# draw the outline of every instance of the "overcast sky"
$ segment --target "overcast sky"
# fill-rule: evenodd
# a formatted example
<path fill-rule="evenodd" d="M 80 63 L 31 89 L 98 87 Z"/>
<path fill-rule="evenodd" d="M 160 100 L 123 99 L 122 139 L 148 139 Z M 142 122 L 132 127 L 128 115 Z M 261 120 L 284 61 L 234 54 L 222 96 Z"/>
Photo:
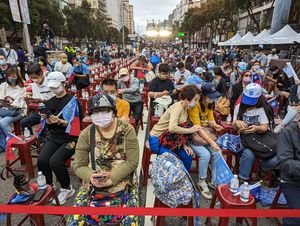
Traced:
<path fill-rule="evenodd" d="M 173 10 L 180 1 L 181 0 L 130 0 L 130 5 L 131 3 L 134 7 L 134 15 L 136 31 L 140 34 L 144 34 L 147 22 L 147 18 L 149 21 L 154 19 L 157 23 L 160 18 L 161 21 L 165 19 L 168 19 L 168 16 Z"/>

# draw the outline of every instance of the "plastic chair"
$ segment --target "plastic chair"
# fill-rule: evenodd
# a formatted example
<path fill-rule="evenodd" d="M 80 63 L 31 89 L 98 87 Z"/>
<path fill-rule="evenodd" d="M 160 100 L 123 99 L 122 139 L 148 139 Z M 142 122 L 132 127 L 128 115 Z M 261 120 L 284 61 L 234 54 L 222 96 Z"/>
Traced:
<path fill-rule="evenodd" d="M 18 157 L 14 160 L 12 162 L 8 161 L 6 161 L 6 167 L 13 171 L 27 172 L 30 178 L 35 178 L 34 171 L 35 165 L 33 165 L 32 157 L 33 158 L 37 158 L 37 155 L 32 155 L 31 152 L 31 145 L 36 144 L 38 153 L 40 150 L 40 144 L 35 136 L 32 135 L 30 139 L 26 140 L 22 138 L 24 138 L 24 136 L 18 136 L 22 139 L 12 144 L 12 147 L 17 149 L 19 153 L 19 157 Z M 13 165 L 20 160 L 22 166 L 24 163 L 26 168 L 12 168 Z"/>
<path fill-rule="evenodd" d="M 159 200 L 159 199 L 155 197 L 154 208 L 171 208 L 165 204 Z M 157 216 L 156 222 L 156 226 L 164 226 L 165 224 L 165 216 Z M 193 208 L 193 206 L 192 199 L 188 205 L 181 205 L 177 207 L 179 208 Z M 194 224 L 194 222 L 193 217 L 187 217 L 188 222 L 188 226 L 193 226 Z"/>
<path fill-rule="evenodd" d="M 56 201 L 56 205 L 60 206 L 60 204 L 55 191 L 52 186 L 48 185 L 47 184 L 46 191 L 39 201 L 37 202 L 27 203 L 23 204 L 25 209 L 26 207 L 26 205 L 41 206 L 46 206 L 49 202 L 52 198 L 53 199 Z M 46 224 L 45 225 L 44 215 L 42 214 L 28 214 L 17 224 L 18 226 L 23 225 L 26 221 L 28 218 L 30 221 L 31 225 L 45 226 Z M 66 223 L 64 216 L 65 215 L 57 215 L 61 217 L 57 225 L 65 225 Z M 12 224 L 11 219 L 11 215 L 9 212 L 7 215 L 7 226 L 11 226 Z M 30 186 L 34 186 L 37 187 L 36 183 Z"/>
<path fill-rule="evenodd" d="M 249 197 L 249 201 L 247 202 L 243 202 L 240 200 L 240 196 L 233 196 L 233 195 L 230 190 L 228 184 L 223 184 L 225 185 L 220 185 L 218 186 L 211 202 L 210 209 L 214 208 L 216 201 L 217 197 L 220 202 L 220 205 L 221 209 L 256 209 L 256 204 L 255 199 L 251 194 Z M 221 226 L 227 226 L 229 222 L 229 218 L 227 217 L 221 217 L 220 216 L 218 225 Z M 252 225 L 255 226 L 257 225 L 257 219 L 255 218 L 251 218 L 252 220 Z M 211 225 L 211 219 L 209 216 L 206 220 L 205 224 L 207 224 Z M 244 218 L 238 218 L 236 219 L 237 223 L 242 223 L 243 219 L 246 219 Z M 248 223 L 247 219 L 246 222 Z"/>

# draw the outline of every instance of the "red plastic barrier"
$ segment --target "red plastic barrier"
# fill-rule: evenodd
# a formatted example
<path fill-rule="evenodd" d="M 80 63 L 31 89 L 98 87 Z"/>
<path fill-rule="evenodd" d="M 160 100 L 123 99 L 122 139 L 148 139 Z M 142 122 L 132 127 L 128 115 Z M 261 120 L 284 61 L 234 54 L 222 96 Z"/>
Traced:
<path fill-rule="evenodd" d="M 255 210 L 249 209 L 209 209 L 199 208 L 201 209 L 192 208 L 186 209 L 188 208 L 106 208 L 84 207 L 75 207 L 53 206 L 35 206 L 13 205 L 0 205 L 0 213 L 31 214 L 43 214 L 62 215 L 60 214 L 69 215 L 75 215 L 73 214 L 86 215 L 88 214 L 93 215 L 99 214 L 104 215 L 115 215 L 119 214 L 124 215 L 147 216 L 188 216 L 223 217 L 254 217 L 258 218 L 275 217 L 300 217 L 300 210 L 278 209 L 259 209 Z"/>

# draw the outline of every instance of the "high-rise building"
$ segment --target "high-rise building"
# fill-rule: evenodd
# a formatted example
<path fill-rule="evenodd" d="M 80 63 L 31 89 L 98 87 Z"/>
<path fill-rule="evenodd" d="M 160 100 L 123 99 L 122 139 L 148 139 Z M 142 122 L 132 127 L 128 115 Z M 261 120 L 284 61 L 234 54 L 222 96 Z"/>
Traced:
<path fill-rule="evenodd" d="M 129 34 L 135 34 L 135 28 L 134 17 L 134 13 L 133 9 L 134 11 L 133 5 L 129 5 L 129 9 L 128 24 Z"/>
<path fill-rule="evenodd" d="M 98 9 L 99 7 L 99 1 L 97 0 L 87 0 L 87 1 L 90 5 L 92 9 Z"/>
<path fill-rule="evenodd" d="M 120 10 L 121 0 L 107 0 L 106 2 L 107 16 L 110 26 L 111 26 L 119 30 L 120 30 L 121 26 L 120 19 L 121 18 L 120 14 Z"/>
<path fill-rule="evenodd" d="M 128 30 L 129 28 L 129 0 L 121 0 L 120 11 L 120 21 L 121 29 L 123 26 L 127 27 Z"/>

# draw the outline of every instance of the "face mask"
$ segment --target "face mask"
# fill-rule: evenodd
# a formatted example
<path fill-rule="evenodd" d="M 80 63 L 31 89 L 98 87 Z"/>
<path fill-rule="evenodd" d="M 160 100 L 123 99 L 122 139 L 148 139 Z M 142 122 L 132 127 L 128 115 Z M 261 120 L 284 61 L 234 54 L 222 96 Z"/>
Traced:
<path fill-rule="evenodd" d="M 129 80 L 129 76 L 128 75 L 126 76 L 121 78 L 122 81 L 124 82 L 128 82 Z"/>
<path fill-rule="evenodd" d="M 115 94 L 109 94 L 110 97 L 115 101 L 117 99 L 117 95 Z"/>
<path fill-rule="evenodd" d="M 272 75 L 277 74 L 278 71 L 273 71 L 272 74 L 274 74 Z"/>
<path fill-rule="evenodd" d="M 42 83 L 43 79 L 32 79 L 33 82 L 39 85 Z"/>
<path fill-rule="evenodd" d="M 7 49 L 10 49 L 10 45 L 5 45 L 6 50 Z"/>
<path fill-rule="evenodd" d="M 7 61 L 5 60 L 0 60 L 0 66 L 3 66 L 7 64 Z"/>
<path fill-rule="evenodd" d="M 233 67 L 237 67 L 238 65 L 239 64 L 235 63 L 234 62 Z"/>
<path fill-rule="evenodd" d="M 9 77 L 7 79 L 8 84 L 12 85 L 16 85 L 17 83 L 17 79 L 16 79 Z"/>
<path fill-rule="evenodd" d="M 51 92 L 52 92 L 56 95 L 57 95 L 61 94 L 64 90 L 65 89 L 61 86 L 57 87 L 59 88 L 53 88 L 51 87 L 49 88 Z"/>
<path fill-rule="evenodd" d="M 41 66 L 43 66 L 44 65 L 42 61 L 40 61 L 37 63 Z"/>
<path fill-rule="evenodd" d="M 258 70 L 260 69 L 260 66 L 254 66 L 255 69 Z"/>
<path fill-rule="evenodd" d="M 251 83 L 251 78 L 247 77 L 244 77 L 243 80 L 243 82 L 247 84 L 250 83 Z"/>
<path fill-rule="evenodd" d="M 68 63 L 67 62 L 67 59 L 63 59 L 62 62 L 64 64 Z"/>
<path fill-rule="evenodd" d="M 190 109 L 194 107 L 195 107 L 196 103 L 195 100 L 192 100 L 188 105 L 189 110 Z"/>
<path fill-rule="evenodd" d="M 110 124 L 111 126 L 111 124 L 113 120 L 112 116 L 113 112 L 111 110 L 110 112 L 106 113 L 108 112 L 100 112 L 92 114 L 91 117 L 93 124 L 94 124 L 100 127 L 101 128 L 107 128 Z"/>

